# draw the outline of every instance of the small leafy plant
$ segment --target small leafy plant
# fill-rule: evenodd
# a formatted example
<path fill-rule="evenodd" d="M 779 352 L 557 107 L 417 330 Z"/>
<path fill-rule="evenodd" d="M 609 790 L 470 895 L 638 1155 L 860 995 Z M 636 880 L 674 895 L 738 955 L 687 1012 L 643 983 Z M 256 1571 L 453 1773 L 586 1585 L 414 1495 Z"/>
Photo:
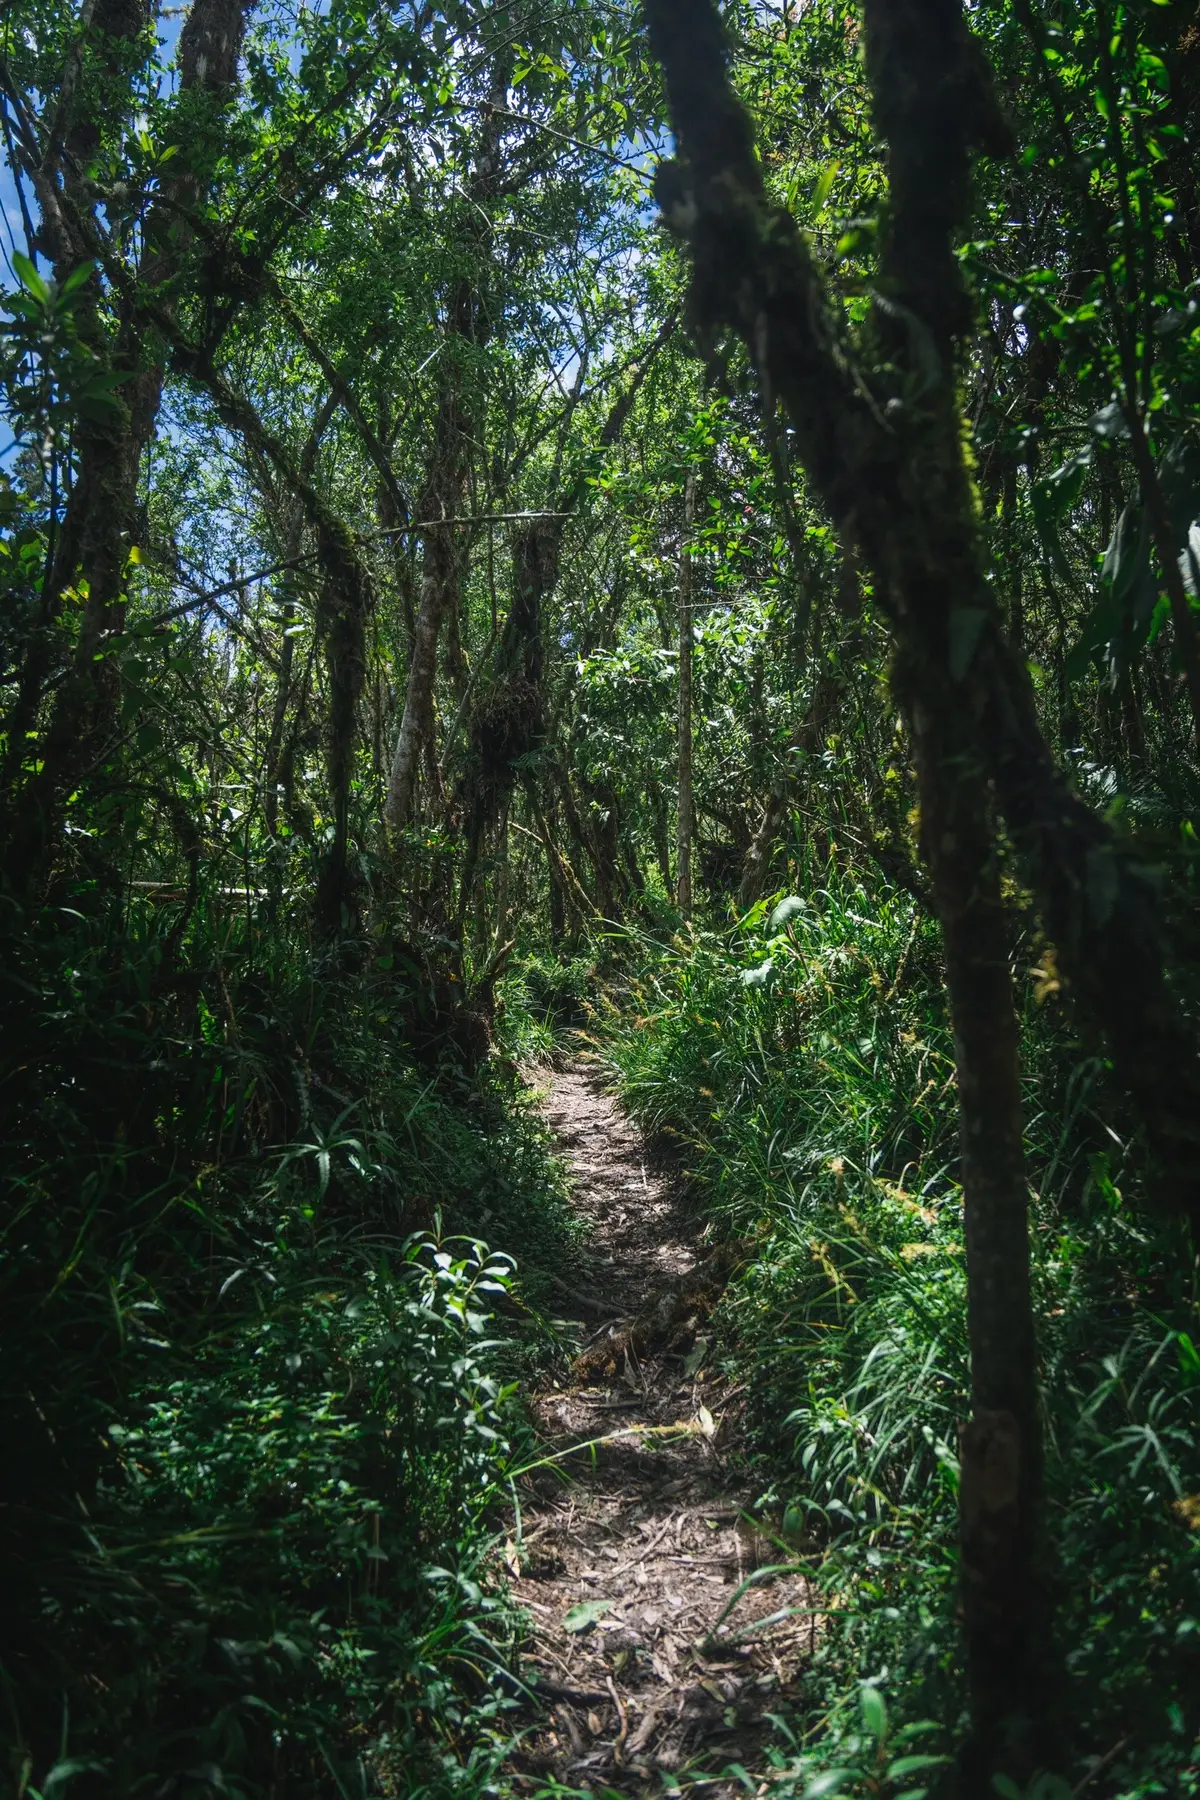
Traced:
<path fill-rule="evenodd" d="M 773 1792 L 797 1796 L 797 1800 L 827 1800 L 833 1796 L 851 1795 L 868 1800 L 923 1800 L 929 1790 L 922 1778 L 950 1762 L 946 1755 L 913 1747 L 941 1731 L 935 1721 L 921 1720 L 897 1727 L 892 1723 L 884 1695 L 877 1685 L 864 1683 L 858 1693 L 858 1721 L 839 1738 L 835 1753 L 840 1760 L 830 1765 L 827 1754 L 802 1752 L 790 1728 L 781 1720 L 776 1721 L 785 1740 L 790 1740 L 791 1754 L 775 1745 L 769 1753 L 775 1773 L 772 1784 Z"/>

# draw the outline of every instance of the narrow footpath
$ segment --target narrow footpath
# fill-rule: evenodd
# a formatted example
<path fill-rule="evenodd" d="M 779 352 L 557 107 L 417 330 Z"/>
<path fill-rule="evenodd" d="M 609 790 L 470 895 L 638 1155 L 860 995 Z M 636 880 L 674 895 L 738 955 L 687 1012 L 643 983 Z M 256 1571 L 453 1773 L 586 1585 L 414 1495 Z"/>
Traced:
<path fill-rule="evenodd" d="M 788 1555 L 752 1520 L 738 1453 L 741 1394 L 709 1361 L 710 1319 L 739 1248 L 707 1249 L 676 1181 L 653 1166 L 644 1141 L 607 1092 L 599 1065 L 581 1060 L 549 1076 L 543 1110 L 571 1174 L 576 1208 L 589 1227 L 580 1261 L 556 1287 L 555 1308 L 580 1346 L 568 1374 L 529 1398 L 551 1464 L 527 1479 L 508 1557 L 512 1594 L 531 1616 L 531 1641 L 524 1667 L 541 1704 L 511 1765 L 514 1784 L 528 1792 L 551 1777 L 569 1787 L 635 1793 L 704 1780 L 706 1795 L 741 1792 L 735 1777 L 721 1778 L 731 1764 L 755 1765 L 771 1713 L 798 1678 L 815 1645 L 816 1620 L 806 1582 L 792 1571 L 772 1572 Z"/>

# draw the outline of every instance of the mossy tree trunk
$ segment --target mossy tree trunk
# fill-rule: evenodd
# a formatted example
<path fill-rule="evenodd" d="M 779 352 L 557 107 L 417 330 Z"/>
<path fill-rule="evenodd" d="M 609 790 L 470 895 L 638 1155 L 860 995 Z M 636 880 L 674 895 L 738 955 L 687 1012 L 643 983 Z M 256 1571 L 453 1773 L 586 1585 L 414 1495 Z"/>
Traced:
<path fill-rule="evenodd" d="M 983 752 L 991 693 L 983 644 L 994 659 L 1006 651 L 997 603 L 988 581 L 956 390 L 956 343 L 973 316 L 953 252 L 953 235 L 968 215 L 971 150 L 1006 145 L 984 64 L 956 0 L 867 0 L 867 58 L 878 126 L 889 145 L 890 205 L 866 367 L 856 367 L 807 246 L 790 218 L 767 200 L 748 118 L 728 83 L 722 27 L 714 5 L 647 0 L 652 45 L 663 64 L 681 158 L 658 177 L 663 213 L 689 241 L 694 259 L 690 321 L 704 344 L 731 325 L 741 332 L 767 386 L 789 410 L 801 460 L 845 542 L 871 571 L 896 638 L 894 680 L 917 762 L 924 848 L 944 937 L 957 1059 L 972 1361 L 972 1414 L 963 1431 L 962 1592 L 973 1729 L 963 1764 L 963 1792 L 983 1793 L 993 1772 L 1026 1777 L 1053 1752 L 1048 1600 L 1040 1548 L 1041 1475 L 1018 1048 L 990 788 L 996 771 Z"/>

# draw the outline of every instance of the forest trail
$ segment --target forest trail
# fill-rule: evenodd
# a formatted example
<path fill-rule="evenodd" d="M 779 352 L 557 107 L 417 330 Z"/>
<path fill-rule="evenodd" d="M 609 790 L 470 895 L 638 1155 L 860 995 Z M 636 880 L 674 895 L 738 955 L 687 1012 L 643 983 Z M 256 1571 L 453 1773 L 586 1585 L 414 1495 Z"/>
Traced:
<path fill-rule="evenodd" d="M 753 1764 L 771 1713 L 812 1654 L 816 1627 L 807 1586 L 799 1575 L 767 1573 L 787 1557 L 746 1511 L 751 1497 L 738 1457 L 741 1388 L 706 1363 L 708 1319 L 736 1253 L 706 1251 L 677 1181 L 653 1167 L 646 1144 L 607 1091 L 600 1066 L 582 1059 L 549 1076 L 543 1111 L 570 1172 L 576 1208 L 589 1228 L 572 1284 L 559 1283 L 559 1310 L 581 1344 L 568 1376 L 528 1397 L 548 1454 L 604 1440 L 537 1472 L 522 1496 L 521 1528 L 507 1550 L 513 1597 L 529 1611 L 531 1635 L 525 1667 L 544 1707 L 513 1758 L 514 1781 L 527 1792 L 550 1776 L 567 1785 L 639 1793 L 652 1776 L 686 1788 L 689 1776 L 705 1778 L 708 1795 L 741 1790 L 719 1776 L 731 1763 Z"/>

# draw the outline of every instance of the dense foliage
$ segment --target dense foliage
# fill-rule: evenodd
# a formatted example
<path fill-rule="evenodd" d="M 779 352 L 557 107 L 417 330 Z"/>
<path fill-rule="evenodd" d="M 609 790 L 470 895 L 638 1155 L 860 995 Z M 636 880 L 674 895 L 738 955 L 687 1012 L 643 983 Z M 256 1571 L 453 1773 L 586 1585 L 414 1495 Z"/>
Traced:
<path fill-rule="evenodd" d="M 1179 1795 L 1200 1791 L 1196 1009 L 1200 948 L 1200 192 L 1200 27 L 1178 0 L 874 0 L 714 6 L 707 0 L 479 5 L 273 4 L 10 0 L 0 26 L 7 270 L 0 362 L 9 443 L 0 474 L 0 1287 L 2 1779 L 14 1795 L 502 1793 L 522 1637 L 489 1548 L 524 1452 L 519 1379 L 550 1348 L 540 1305 L 575 1228 L 519 1069 L 581 1029 L 611 1057 L 634 1115 L 677 1141 L 712 1227 L 746 1243 L 719 1320 L 721 1354 L 753 1374 L 753 1465 L 765 1516 L 832 1598 L 819 1660 L 750 1781 L 790 1792 Z"/>
<path fill-rule="evenodd" d="M 899 1698 L 898 1725 L 923 1716 L 953 1722 L 963 1699 L 954 1654 L 954 1529 L 959 1480 L 957 1429 L 969 1384 L 961 1210 L 952 1119 L 944 1106 L 954 1059 L 937 988 L 937 938 L 909 895 L 833 866 L 770 909 L 760 901 L 729 934 L 697 936 L 666 954 L 638 955 L 631 999 L 639 1008 L 609 1039 L 630 1110 L 653 1130 L 682 1139 L 708 1210 L 748 1246 L 712 1348 L 749 1376 L 765 1518 L 833 1591 L 836 1606 L 806 1697 L 822 1729 L 780 1743 L 777 1778 L 801 1793 L 818 1772 L 853 1761 L 858 1708 L 845 1705 L 853 1671 Z M 1035 1202 L 1032 1237 L 1064 1641 L 1085 1737 L 1096 1755 L 1118 1743 L 1113 1792 L 1135 1795 L 1193 1792 L 1198 1546 L 1189 1536 L 1200 1376 L 1195 1343 L 1194 1260 L 1184 1234 L 1139 1219 L 1138 1169 L 1110 1127 L 1119 1114 L 1099 1061 L 1079 1048 L 1035 980 L 1026 998 L 1027 1110 Z"/>

